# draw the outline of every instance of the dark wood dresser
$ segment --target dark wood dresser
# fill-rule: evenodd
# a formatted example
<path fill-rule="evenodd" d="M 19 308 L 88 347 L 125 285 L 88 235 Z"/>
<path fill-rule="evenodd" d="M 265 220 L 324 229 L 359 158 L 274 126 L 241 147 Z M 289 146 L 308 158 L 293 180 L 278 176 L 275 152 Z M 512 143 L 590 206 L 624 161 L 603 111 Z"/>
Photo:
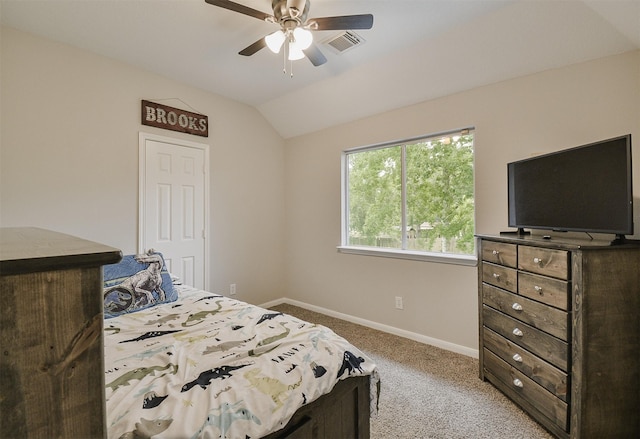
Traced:
<path fill-rule="evenodd" d="M 102 265 L 118 262 L 122 257 L 120 250 L 71 236 L 36 228 L 0 228 L 0 340 L 1 344 L 0 377 L 0 437 L 7 438 L 106 438 L 104 403 Z"/>
<path fill-rule="evenodd" d="M 628 438 L 640 436 L 640 244 L 633 242 L 615 246 L 602 241 L 586 241 L 557 238 L 545 239 L 541 236 L 478 236 L 480 378 L 491 382 L 558 438 Z"/>

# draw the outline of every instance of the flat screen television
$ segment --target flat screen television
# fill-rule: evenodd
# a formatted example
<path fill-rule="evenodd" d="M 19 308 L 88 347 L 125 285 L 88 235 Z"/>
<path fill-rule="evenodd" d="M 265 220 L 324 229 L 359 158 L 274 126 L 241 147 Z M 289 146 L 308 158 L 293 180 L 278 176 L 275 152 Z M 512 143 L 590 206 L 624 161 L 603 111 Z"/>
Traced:
<path fill-rule="evenodd" d="M 574 231 L 616 234 L 616 240 L 624 240 L 624 235 L 634 234 L 633 219 L 632 164 L 631 134 L 531 158 L 508 163 L 508 226 L 517 228 L 520 234 L 526 233 L 524 228 L 560 231 Z"/>

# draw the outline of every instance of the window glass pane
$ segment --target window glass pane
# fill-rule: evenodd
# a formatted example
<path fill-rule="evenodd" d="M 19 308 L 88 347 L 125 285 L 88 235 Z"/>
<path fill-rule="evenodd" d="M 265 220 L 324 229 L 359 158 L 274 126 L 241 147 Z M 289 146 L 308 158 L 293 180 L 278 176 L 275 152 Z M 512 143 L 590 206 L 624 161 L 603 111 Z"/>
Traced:
<path fill-rule="evenodd" d="M 345 228 L 343 232 L 343 245 L 350 246 L 384 248 L 414 253 L 475 256 L 474 211 L 473 133 L 466 129 L 464 132 L 435 137 L 428 137 L 385 146 L 378 146 L 345 153 L 346 177 L 345 210 Z"/>
<path fill-rule="evenodd" d="M 401 178 L 402 174 L 401 165 L 401 150 L 399 146 L 377 149 L 348 154 L 348 241 L 347 245 L 391 248 L 402 249 L 401 220 Z"/>
<path fill-rule="evenodd" d="M 407 249 L 428 252 L 456 254 L 474 254 L 474 205 L 473 182 L 473 136 L 469 134 L 442 137 L 417 142 L 406 146 L 406 159 L 407 245 Z"/>

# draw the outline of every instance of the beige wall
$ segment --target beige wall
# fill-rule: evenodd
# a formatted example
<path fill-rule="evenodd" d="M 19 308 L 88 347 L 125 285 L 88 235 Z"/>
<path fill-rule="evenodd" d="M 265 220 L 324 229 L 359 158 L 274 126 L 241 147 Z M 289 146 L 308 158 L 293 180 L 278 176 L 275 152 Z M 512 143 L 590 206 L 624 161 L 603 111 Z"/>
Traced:
<path fill-rule="evenodd" d="M 287 293 L 300 301 L 458 345 L 463 348 L 477 349 L 477 280 L 475 267 L 400 260 L 337 253 L 336 247 L 340 242 L 340 174 L 341 152 L 345 149 L 475 125 L 475 150 L 476 232 L 495 233 L 507 229 L 506 163 L 538 153 L 550 152 L 632 132 L 634 143 L 634 180 L 636 232 L 640 231 L 640 55 L 638 51 L 491 85 L 288 140 L 286 153 L 287 239 L 286 261 L 288 278 Z M 404 311 L 394 309 L 394 296 L 404 296 Z"/>
<path fill-rule="evenodd" d="M 138 135 L 140 131 L 209 144 L 211 164 L 211 289 L 228 293 L 228 283 L 237 282 L 238 298 L 259 303 L 283 295 L 284 151 L 282 139 L 255 109 L 94 54 L 3 27 L 1 37 L 1 82 L 0 225 L 5 226 L 38 226 L 76 235 L 120 248 L 126 253 L 136 253 L 138 238 Z M 177 97 L 210 118 L 209 138 L 202 138 L 140 125 L 141 99 L 157 100 Z M 160 103 L 187 109 L 181 102 L 173 100 Z"/>

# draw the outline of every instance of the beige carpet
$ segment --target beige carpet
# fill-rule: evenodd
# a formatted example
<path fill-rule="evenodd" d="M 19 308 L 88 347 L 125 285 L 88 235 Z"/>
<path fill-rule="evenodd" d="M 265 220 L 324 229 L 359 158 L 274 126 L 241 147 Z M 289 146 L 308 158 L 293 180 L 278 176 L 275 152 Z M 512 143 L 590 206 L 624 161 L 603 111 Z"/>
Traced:
<path fill-rule="evenodd" d="M 326 326 L 358 347 L 378 365 L 382 385 L 378 415 L 371 420 L 371 437 L 375 439 L 478 438 L 497 439 L 501 438 L 518 439 L 547 439 L 553 437 L 489 383 L 481 381 L 478 377 L 478 360 L 431 346 L 286 304 L 271 308 L 308 321 Z"/>

